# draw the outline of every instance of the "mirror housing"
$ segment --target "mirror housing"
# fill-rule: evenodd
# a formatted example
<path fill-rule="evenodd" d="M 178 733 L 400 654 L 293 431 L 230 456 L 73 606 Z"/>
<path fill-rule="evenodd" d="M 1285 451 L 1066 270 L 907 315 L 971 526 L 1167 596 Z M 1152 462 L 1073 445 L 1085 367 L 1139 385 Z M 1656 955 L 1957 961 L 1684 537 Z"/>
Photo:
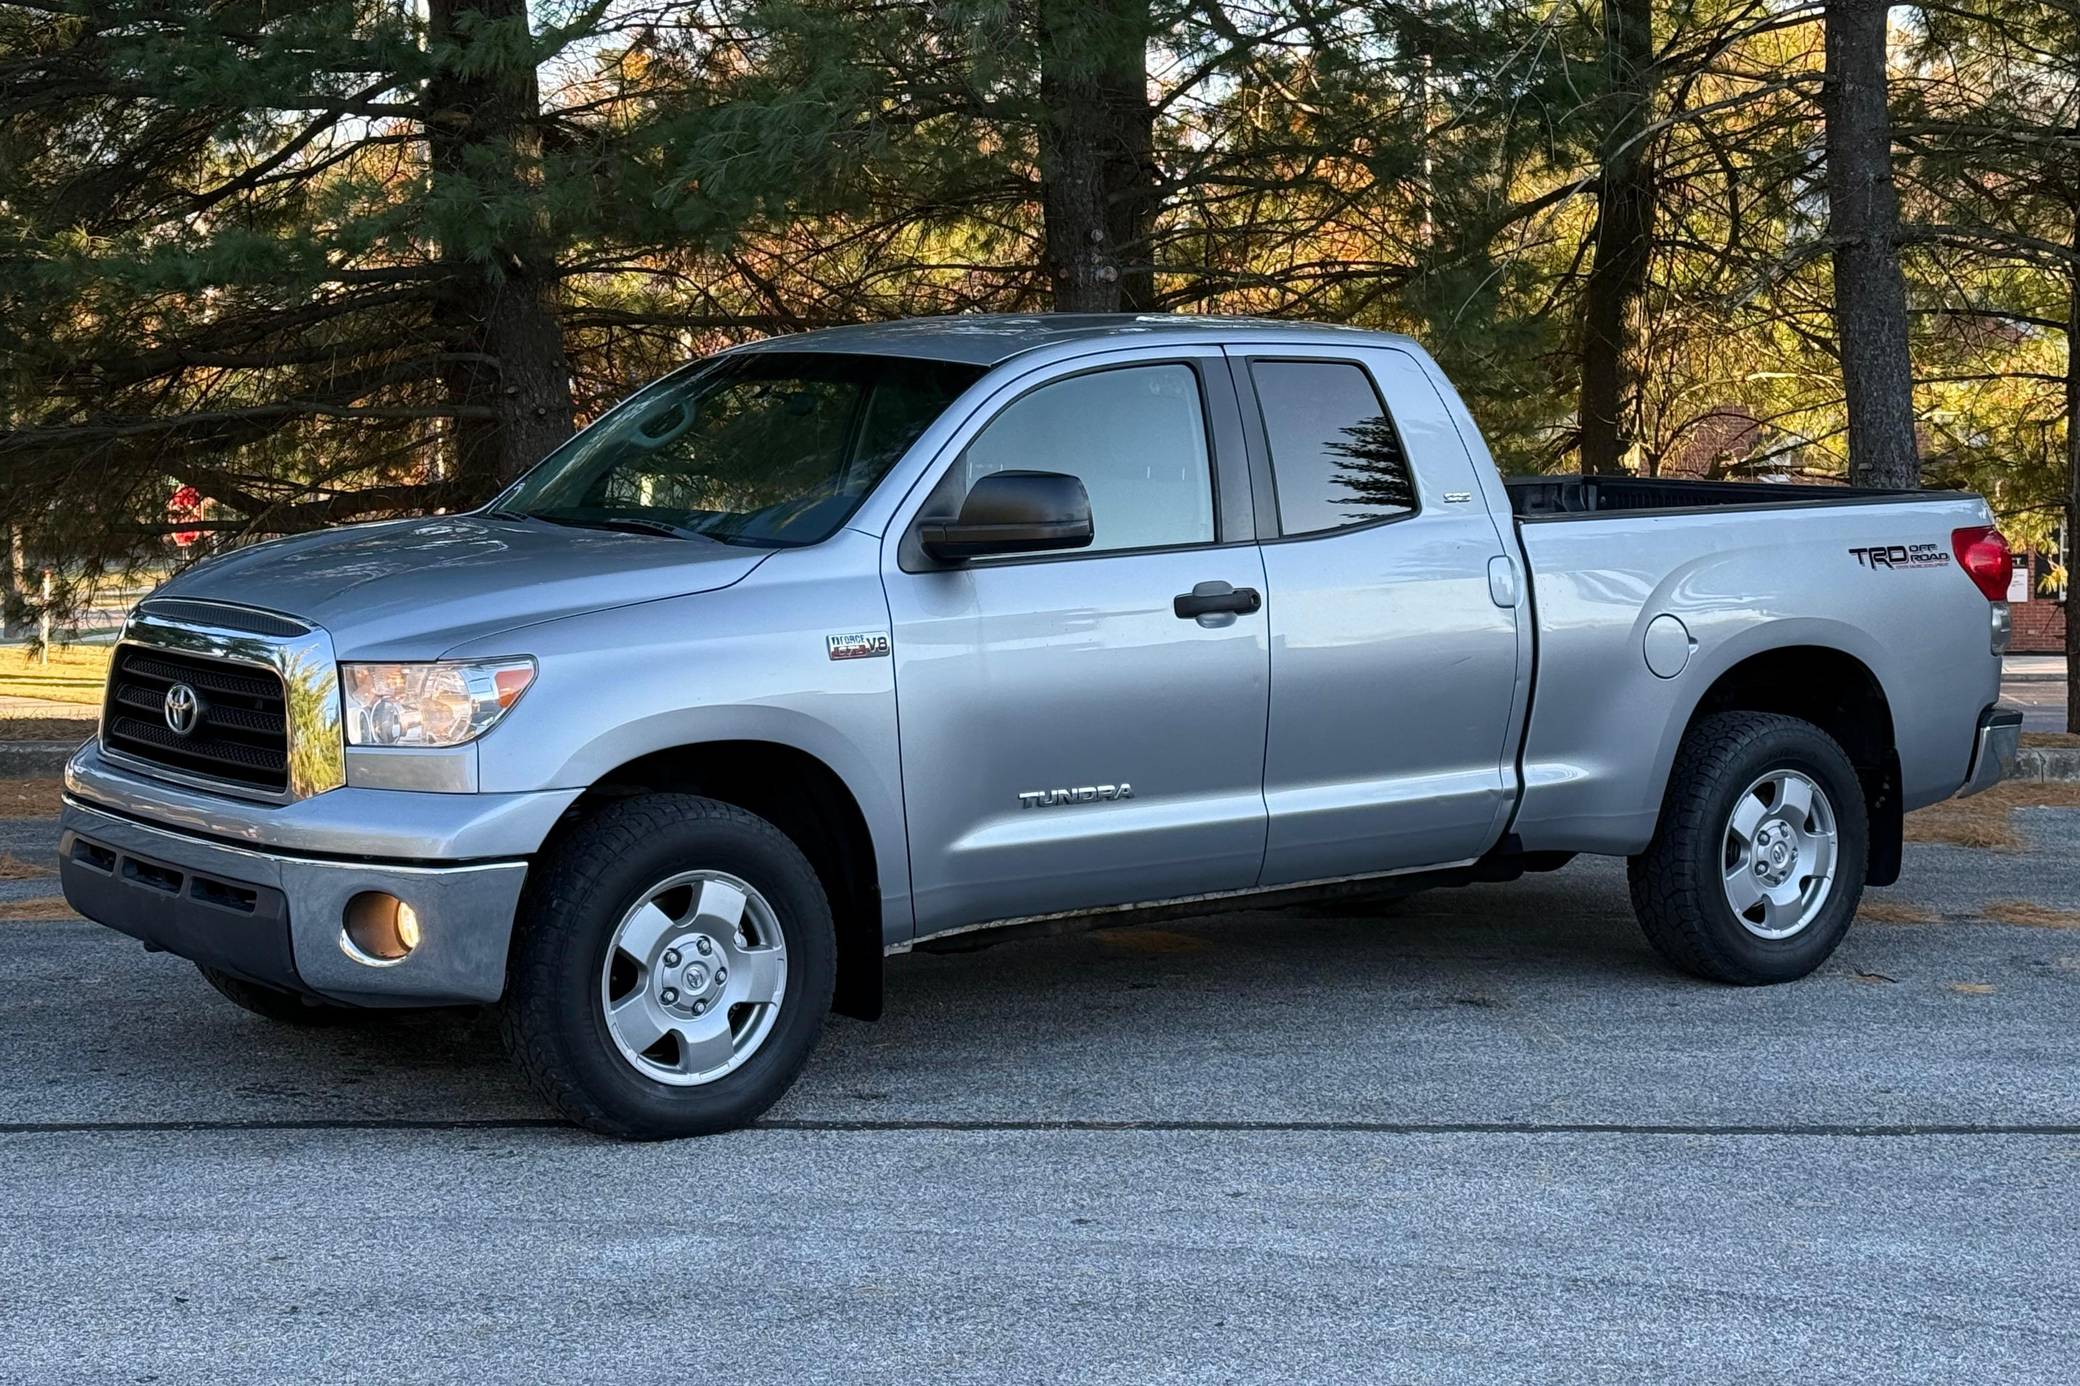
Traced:
<path fill-rule="evenodd" d="M 991 555 L 1065 550 L 1089 546 L 1095 534 L 1086 489 L 1078 477 L 1052 472 L 1006 470 L 979 477 L 964 499 L 955 521 L 926 521 L 919 526 L 919 539 L 926 554 L 937 561 L 955 561 Z"/>

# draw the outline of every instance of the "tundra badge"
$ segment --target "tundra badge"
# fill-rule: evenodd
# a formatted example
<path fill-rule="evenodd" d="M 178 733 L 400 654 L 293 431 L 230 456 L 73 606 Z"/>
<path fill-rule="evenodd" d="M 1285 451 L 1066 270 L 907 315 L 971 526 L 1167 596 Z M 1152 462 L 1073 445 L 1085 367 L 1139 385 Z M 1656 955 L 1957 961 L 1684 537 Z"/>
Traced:
<path fill-rule="evenodd" d="M 1116 785 L 1110 784 L 1020 792 L 1017 797 L 1022 809 L 1029 808 L 1130 799 L 1134 797 L 1131 784 L 1122 782 Z"/>

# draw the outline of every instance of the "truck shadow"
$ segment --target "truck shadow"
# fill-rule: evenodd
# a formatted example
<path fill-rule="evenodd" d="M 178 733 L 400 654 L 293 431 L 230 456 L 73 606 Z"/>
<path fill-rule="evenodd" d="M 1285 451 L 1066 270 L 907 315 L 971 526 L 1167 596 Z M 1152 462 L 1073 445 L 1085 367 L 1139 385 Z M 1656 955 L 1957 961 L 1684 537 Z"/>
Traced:
<path fill-rule="evenodd" d="M 1011 942 L 977 952 L 891 959 L 885 1020 L 871 1025 L 838 1018 L 782 1114 L 850 1109 L 897 1094 L 907 1107 L 950 1093 L 1125 1094 L 1162 1080 L 1188 1085 L 1242 1064 L 1254 1084 L 1278 1081 L 1322 1045 L 1380 1056 L 1384 1083 L 1396 1049 L 1466 1043 L 1473 1032 L 1553 1024 L 1588 998 L 1644 995 L 1698 985 L 1671 977 L 1648 952 L 1625 907 L 1621 874 L 1595 867 L 1511 885 L 1429 893 L 1384 907 L 1240 912 Z M 15 1059 L 0 1082 L 0 1120 L 502 1120 L 540 1117 L 541 1109 L 505 1058 L 490 1011 L 375 1013 L 349 1024 L 301 1028 L 261 1021 L 222 1001 L 184 962 L 144 953 L 93 926 L 61 924 L 9 932 L 15 977 L 0 1005 L 0 1040 Z M 53 999 L 85 970 L 133 998 L 120 1017 L 104 1007 L 62 1007 Z"/>

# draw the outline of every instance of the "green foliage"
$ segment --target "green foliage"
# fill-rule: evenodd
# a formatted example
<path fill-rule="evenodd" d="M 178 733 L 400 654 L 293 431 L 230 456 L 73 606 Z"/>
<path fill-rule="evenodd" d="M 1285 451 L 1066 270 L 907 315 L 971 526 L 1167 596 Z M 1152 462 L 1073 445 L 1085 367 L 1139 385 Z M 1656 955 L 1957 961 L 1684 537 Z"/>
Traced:
<path fill-rule="evenodd" d="M 1165 309 L 1312 317 L 1415 332 L 1452 371 L 1508 470 L 1570 468 L 1599 153 L 1617 112 L 1601 6 L 1588 0 L 1279 0 L 1244 7 L 1187 0 L 677 0 L 641 7 L 615 0 L 429 0 L 0 0 L 0 520 L 82 573 L 166 562 L 169 529 L 201 528 L 199 551 L 254 535 L 476 500 L 493 478 L 470 439 L 513 427 L 506 385 L 520 370 L 499 306 L 525 299 L 549 325 L 581 419 L 690 355 L 748 335 L 913 313 L 1047 308 L 1044 147 L 1065 111 L 1049 88 L 1140 52 L 1148 65 L 1151 228 L 1116 252 Z M 1683 474 L 1841 476 L 1842 417 L 1819 165 L 1817 11 L 1747 0 L 1680 0 L 1656 9 L 1654 98 L 1644 142 L 1657 210 L 1647 286 L 1634 310 L 1634 467 Z M 1964 0 L 1897 12 L 1894 89 L 1922 435 L 1930 480 L 1984 489 L 2020 536 L 2044 540 L 2066 494 L 2069 320 L 2080 236 L 2080 29 L 2064 6 Z M 168 515 L 166 498 L 184 484 L 207 496 L 201 521 Z"/>

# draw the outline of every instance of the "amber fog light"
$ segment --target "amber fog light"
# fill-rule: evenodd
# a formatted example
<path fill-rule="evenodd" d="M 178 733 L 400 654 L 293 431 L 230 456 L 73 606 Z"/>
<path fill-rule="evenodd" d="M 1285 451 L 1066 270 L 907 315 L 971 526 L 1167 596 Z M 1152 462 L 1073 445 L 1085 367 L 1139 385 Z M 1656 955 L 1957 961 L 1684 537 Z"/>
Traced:
<path fill-rule="evenodd" d="M 362 892 L 348 900 L 344 913 L 343 940 L 349 954 L 364 962 L 375 964 L 395 963 L 407 957 L 421 940 L 420 920 L 411 906 L 395 897 L 382 892 Z"/>

